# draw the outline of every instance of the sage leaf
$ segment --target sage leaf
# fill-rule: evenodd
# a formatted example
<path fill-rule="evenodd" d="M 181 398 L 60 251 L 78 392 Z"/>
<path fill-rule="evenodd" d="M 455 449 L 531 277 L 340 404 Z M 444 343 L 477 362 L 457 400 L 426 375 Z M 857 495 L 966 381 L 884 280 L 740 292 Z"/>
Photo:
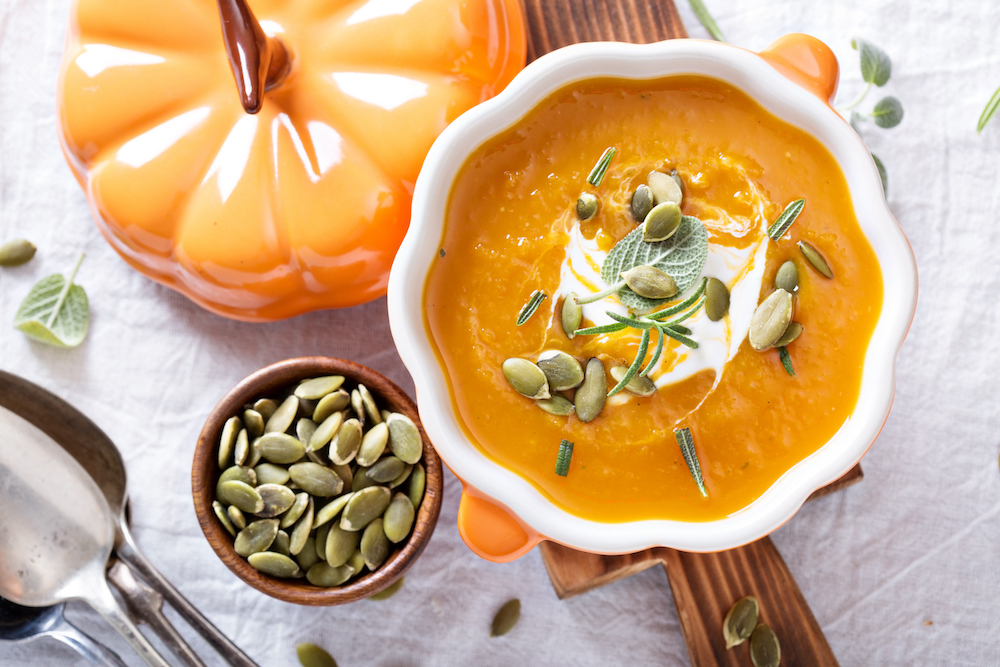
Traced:
<path fill-rule="evenodd" d="M 880 100 L 875 106 L 871 114 L 875 122 L 879 127 L 887 129 L 897 126 L 902 120 L 904 114 L 901 102 L 896 98 L 892 96 L 887 96 Z"/>
<path fill-rule="evenodd" d="M 855 38 L 851 43 L 853 48 L 859 52 L 862 77 L 864 81 L 880 87 L 889 81 L 891 74 L 891 61 L 889 57 L 882 49 L 863 39 Z"/>
<path fill-rule="evenodd" d="M 652 300 L 637 295 L 620 280 L 619 275 L 637 266 L 652 266 L 666 272 L 676 283 L 678 293 L 682 293 L 698 280 L 707 258 L 708 250 L 707 231 L 699 219 L 683 215 L 679 229 L 675 234 L 664 241 L 649 243 L 643 241 L 644 223 L 623 238 L 611 249 L 602 265 L 601 278 L 610 286 L 618 285 L 618 296 L 621 303 L 632 310 L 648 311 L 667 301 L 666 299 Z"/>
<path fill-rule="evenodd" d="M 699 461 L 694 447 L 692 434 L 689 428 L 684 428 L 674 432 L 675 437 L 679 445 L 690 472 L 702 496 L 707 498 L 707 493 L 705 487 Z"/>
<path fill-rule="evenodd" d="M 872 152 L 872 157 L 875 163 L 881 181 L 885 196 L 888 197 L 888 179 L 886 170 L 881 160 Z"/>
<path fill-rule="evenodd" d="M 805 205 L 805 199 L 797 199 L 788 204 L 787 206 L 767 231 L 768 236 L 774 240 L 780 239 L 787 231 L 802 211 Z"/>
<path fill-rule="evenodd" d="M 82 253 L 68 279 L 58 273 L 44 278 L 33 286 L 19 308 L 14 320 L 14 326 L 32 339 L 55 347 L 68 348 L 79 346 L 85 340 L 89 326 L 89 303 L 85 290 L 73 282 L 84 258 Z"/>
<path fill-rule="evenodd" d="M 695 15 L 703 26 L 716 41 L 724 42 L 726 41 L 723 34 L 714 20 L 708 11 L 702 0 L 689 0 L 690 7 Z"/>
<path fill-rule="evenodd" d="M 998 88 L 988 102 L 982 113 L 977 125 L 977 134 L 981 133 L 985 126 L 989 122 L 1000 106 L 1000 88 Z"/>

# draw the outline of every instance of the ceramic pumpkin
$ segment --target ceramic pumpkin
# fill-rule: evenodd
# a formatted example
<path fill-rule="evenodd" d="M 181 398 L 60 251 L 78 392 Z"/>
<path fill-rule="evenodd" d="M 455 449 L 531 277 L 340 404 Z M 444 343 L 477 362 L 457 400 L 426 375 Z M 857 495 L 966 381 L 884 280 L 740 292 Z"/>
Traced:
<path fill-rule="evenodd" d="M 277 320 L 317 309 L 352 306 L 384 295 L 391 263 L 408 225 L 412 188 L 428 148 L 448 123 L 464 111 L 501 91 L 525 62 L 525 38 L 519 0 L 251 0 L 249 9 L 241 0 L 75 0 L 59 84 L 60 136 L 67 160 L 84 189 L 101 232 L 131 266 L 219 314 L 247 321 Z M 240 30 L 258 41 L 250 56 L 235 44 Z"/>

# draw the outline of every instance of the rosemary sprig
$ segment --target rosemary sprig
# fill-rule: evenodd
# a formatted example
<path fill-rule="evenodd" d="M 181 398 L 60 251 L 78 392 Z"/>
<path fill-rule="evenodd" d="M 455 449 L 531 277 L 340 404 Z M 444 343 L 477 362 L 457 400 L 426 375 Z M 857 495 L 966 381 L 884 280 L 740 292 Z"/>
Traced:
<path fill-rule="evenodd" d="M 671 338 L 687 346 L 692 349 L 696 349 L 700 346 L 697 342 L 683 335 L 678 333 L 669 327 L 659 327 L 659 331 L 665 334 Z"/>
<path fill-rule="evenodd" d="M 555 469 L 557 475 L 565 477 L 567 476 L 572 457 L 574 444 L 567 440 L 563 439 L 560 444 Z"/>
<path fill-rule="evenodd" d="M 620 315 L 611 311 L 606 311 L 606 314 L 620 323 L 632 328 L 647 330 L 651 329 L 656 326 L 656 323 L 650 320 L 634 318 Z"/>
<path fill-rule="evenodd" d="M 633 362 L 616 386 L 607 394 L 609 398 L 620 392 L 637 374 L 646 355 L 650 339 L 650 329 L 643 329 L 638 352 Z"/>
<path fill-rule="evenodd" d="M 574 335 L 595 335 L 618 332 L 628 328 L 628 324 L 619 323 L 609 324 L 575 330 Z"/>
<path fill-rule="evenodd" d="M 684 428 L 674 432 L 675 437 L 679 445 L 690 472 L 699 490 L 703 497 L 707 497 L 704 481 L 696 451 L 694 447 L 692 434 L 689 428 Z"/>
<path fill-rule="evenodd" d="M 596 187 L 600 185 L 612 159 L 617 154 L 617 149 L 613 147 L 609 147 L 604 152 L 592 170 L 587 178 L 587 182 Z"/>
<path fill-rule="evenodd" d="M 1000 107 L 1000 88 L 998 88 L 988 102 L 981 115 L 977 124 L 977 134 L 979 134 L 985 127 Z"/>
<path fill-rule="evenodd" d="M 805 203 L 805 199 L 797 199 L 789 204 L 770 227 L 767 232 L 768 236 L 774 240 L 780 239 L 788 230 L 792 224 L 803 210 Z"/>
<path fill-rule="evenodd" d="M 654 313 L 648 316 L 649 319 L 660 320 L 670 317 L 686 310 L 698 301 L 704 293 L 705 288 L 707 284 L 707 279 L 703 278 L 697 289 L 687 299 L 676 305 Z"/>
<path fill-rule="evenodd" d="M 520 310 L 516 319 L 516 325 L 520 326 L 526 323 L 534 314 L 540 305 L 548 296 L 544 291 L 539 290 L 535 290 L 530 296 L 526 304 Z"/>
<path fill-rule="evenodd" d="M 794 377 L 796 376 L 790 355 L 786 347 L 779 347 L 778 349 L 780 360 L 785 370 L 790 376 Z"/>
<path fill-rule="evenodd" d="M 658 335 L 657 344 L 652 357 L 647 365 L 639 374 L 640 377 L 646 377 L 650 371 L 659 360 L 663 350 L 666 336 L 657 326 Z"/>

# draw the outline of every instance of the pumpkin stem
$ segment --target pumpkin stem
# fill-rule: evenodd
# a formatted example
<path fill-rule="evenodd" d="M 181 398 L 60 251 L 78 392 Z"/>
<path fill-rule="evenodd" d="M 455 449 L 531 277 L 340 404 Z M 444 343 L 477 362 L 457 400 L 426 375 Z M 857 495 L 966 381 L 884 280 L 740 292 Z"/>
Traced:
<path fill-rule="evenodd" d="M 287 74 L 290 68 L 290 61 L 287 50 L 279 40 L 266 36 L 245 0 L 218 0 L 224 41 L 242 105 L 247 113 L 256 114 L 263 104 L 263 92 L 277 86 Z"/>

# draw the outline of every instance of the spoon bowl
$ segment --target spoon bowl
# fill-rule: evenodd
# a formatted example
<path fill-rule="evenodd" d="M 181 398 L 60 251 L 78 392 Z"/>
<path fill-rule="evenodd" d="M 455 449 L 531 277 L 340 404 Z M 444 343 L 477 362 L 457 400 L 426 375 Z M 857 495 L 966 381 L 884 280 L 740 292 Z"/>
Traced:
<path fill-rule="evenodd" d="M 46 607 L 25 607 L 0 598 L 0 642 L 18 643 L 31 641 L 41 637 L 51 637 L 66 644 L 75 650 L 92 664 L 107 667 L 128 667 L 117 654 L 93 639 L 68 622 L 63 615 L 64 606 L 62 604 Z"/>

